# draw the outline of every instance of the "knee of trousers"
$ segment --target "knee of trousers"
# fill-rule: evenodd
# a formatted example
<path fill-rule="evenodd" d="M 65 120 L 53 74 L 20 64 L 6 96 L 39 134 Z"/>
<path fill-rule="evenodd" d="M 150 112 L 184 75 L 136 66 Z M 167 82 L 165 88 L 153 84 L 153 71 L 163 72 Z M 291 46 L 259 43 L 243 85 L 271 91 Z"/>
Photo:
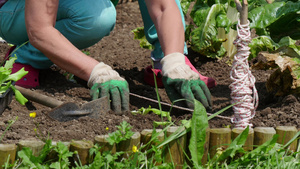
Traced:
<path fill-rule="evenodd" d="M 104 35 L 104 36 L 108 36 L 113 29 L 114 29 L 116 22 L 116 12 L 115 8 L 106 9 L 108 10 L 107 13 L 106 10 L 101 15 L 101 16 L 95 18 L 95 22 L 93 22 L 93 30 L 98 33 L 94 33 L 99 35 L 97 36 L 101 36 L 100 37 Z"/>
<path fill-rule="evenodd" d="M 115 8 L 110 8 L 105 10 L 100 14 L 102 15 L 96 15 L 89 19 L 85 21 L 89 23 L 85 24 L 86 28 L 82 36 L 84 40 L 80 42 L 81 44 L 77 47 L 81 48 L 85 48 L 90 46 L 100 41 L 103 37 L 108 36 L 113 29 L 114 29 L 116 22 L 116 12 Z"/>

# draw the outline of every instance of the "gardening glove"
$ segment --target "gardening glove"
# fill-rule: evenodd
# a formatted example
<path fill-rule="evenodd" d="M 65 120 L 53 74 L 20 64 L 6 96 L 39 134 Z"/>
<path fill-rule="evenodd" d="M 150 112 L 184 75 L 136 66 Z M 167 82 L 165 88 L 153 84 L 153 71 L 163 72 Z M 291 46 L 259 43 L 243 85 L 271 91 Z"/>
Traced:
<path fill-rule="evenodd" d="M 200 79 L 198 74 L 191 69 L 185 62 L 185 56 L 181 53 L 173 53 L 166 56 L 161 60 L 162 68 L 162 73 L 163 77 L 162 80 L 165 87 L 166 92 L 170 100 L 173 102 L 179 99 L 184 99 L 184 102 L 174 103 L 181 106 L 186 106 L 192 109 L 194 108 L 194 99 L 198 100 L 202 103 L 205 108 L 211 108 L 211 95 L 209 90 L 205 83 Z"/>
<path fill-rule="evenodd" d="M 107 65 L 102 62 L 98 63 L 93 69 L 89 79 L 88 81 L 88 85 L 91 89 L 90 93 L 92 97 L 93 100 L 99 98 L 107 96 L 110 100 L 111 108 L 115 113 L 120 114 L 125 111 L 129 111 L 129 89 L 127 81 L 123 78 L 114 70 L 108 65 Z"/>

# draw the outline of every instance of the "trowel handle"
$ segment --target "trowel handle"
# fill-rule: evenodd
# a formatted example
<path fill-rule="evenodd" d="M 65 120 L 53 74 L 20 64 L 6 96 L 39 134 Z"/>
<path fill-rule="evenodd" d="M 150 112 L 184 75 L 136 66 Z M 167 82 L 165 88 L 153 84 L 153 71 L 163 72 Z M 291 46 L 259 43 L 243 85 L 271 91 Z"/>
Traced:
<path fill-rule="evenodd" d="M 48 107 L 53 108 L 58 106 L 62 104 L 63 104 L 63 102 L 50 97 L 39 93 L 35 91 L 18 86 L 15 86 L 17 90 L 19 90 L 23 95 L 25 97 L 29 100 L 33 101 Z"/>

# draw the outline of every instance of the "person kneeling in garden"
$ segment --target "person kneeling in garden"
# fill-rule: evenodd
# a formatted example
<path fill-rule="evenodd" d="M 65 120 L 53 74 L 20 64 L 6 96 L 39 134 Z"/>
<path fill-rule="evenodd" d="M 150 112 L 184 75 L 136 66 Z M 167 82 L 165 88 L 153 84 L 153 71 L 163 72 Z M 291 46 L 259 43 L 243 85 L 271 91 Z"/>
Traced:
<path fill-rule="evenodd" d="M 91 0 L 87 1 L 79 0 L 2 0 L 0 3 L 0 36 L 8 42 L 15 45 L 18 49 L 12 52 L 18 56 L 12 72 L 15 72 L 23 67 L 30 72 L 15 84 L 27 88 L 35 87 L 39 85 L 38 77 L 39 73 L 39 69 L 46 69 L 54 64 L 85 81 L 90 88 L 92 99 L 109 96 L 111 103 L 111 108 L 116 112 L 129 111 L 129 90 L 128 83 L 114 70 L 108 65 L 84 54 L 79 50 L 92 46 L 98 42 L 112 31 L 116 22 L 116 11 L 115 6 L 118 1 L 102 0 Z M 153 85 L 153 72 L 162 74 L 162 85 L 165 89 L 171 101 L 179 99 L 185 99 L 185 106 L 193 108 L 193 100 L 197 99 L 207 108 L 211 106 L 211 96 L 208 87 L 214 87 L 215 83 L 213 79 L 203 76 L 194 68 L 185 55 L 188 51 L 184 41 L 184 21 L 179 0 L 139 0 L 140 8 L 144 24 L 146 38 L 155 48 L 152 52 L 151 57 L 154 62 L 154 68 L 148 66 L 146 69 L 145 80 L 148 84 Z M 25 45 L 21 45 L 28 41 Z M 149 73 L 152 75 L 148 77 Z"/>

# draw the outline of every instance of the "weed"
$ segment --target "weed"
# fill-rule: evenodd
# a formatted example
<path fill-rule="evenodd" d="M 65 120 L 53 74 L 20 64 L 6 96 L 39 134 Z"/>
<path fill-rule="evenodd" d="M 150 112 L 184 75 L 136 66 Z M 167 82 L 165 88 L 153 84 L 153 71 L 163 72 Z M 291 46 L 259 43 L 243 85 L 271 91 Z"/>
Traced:
<path fill-rule="evenodd" d="M 107 140 L 111 146 L 112 145 L 117 144 L 124 140 L 130 139 L 133 134 L 134 134 L 131 130 L 132 126 L 130 126 L 130 124 L 125 121 L 124 121 L 118 126 L 116 126 L 118 130 L 115 131 L 115 132 L 108 134 L 109 136 L 107 139 Z"/>

